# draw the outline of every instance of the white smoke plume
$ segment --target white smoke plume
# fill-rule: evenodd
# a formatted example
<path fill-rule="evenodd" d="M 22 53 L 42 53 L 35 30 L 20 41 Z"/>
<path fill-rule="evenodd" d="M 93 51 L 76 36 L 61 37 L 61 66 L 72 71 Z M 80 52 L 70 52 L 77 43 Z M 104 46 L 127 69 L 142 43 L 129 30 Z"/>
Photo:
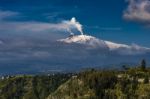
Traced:
<path fill-rule="evenodd" d="M 82 36 L 83 34 L 82 25 L 78 22 L 77 22 L 75 17 L 74 17 L 69 21 L 63 21 L 63 23 L 64 23 L 68 26 L 67 31 L 70 31 L 68 32 L 72 33 L 70 29 L 72 28 L 76 28 L 81 34 Z"/>
<path fill-rule="evenodd" d="M 71 28 L 67 28 L 67 31 L 71 34 L 69 35 L 74 35 L 74 33 L 69 29 Z"/>

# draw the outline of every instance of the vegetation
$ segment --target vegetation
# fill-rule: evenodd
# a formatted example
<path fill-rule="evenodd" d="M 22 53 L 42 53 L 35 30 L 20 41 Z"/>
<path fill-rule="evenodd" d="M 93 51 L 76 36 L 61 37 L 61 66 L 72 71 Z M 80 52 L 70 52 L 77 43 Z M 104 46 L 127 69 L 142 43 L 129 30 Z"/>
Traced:
<path fill-rule="evenodd" d="M 65 74 L 56 74 L 58 75 L 44 76 L 45 75 L 37 76 L 16 76 L 7 78 L 3 80 L 0 80 L 0 99 L 45 99 L 48 95 L 56 90 L 59 85 L 60 85 L 69 79 L 69 76 Z"/>
<path fill-rule="evenodd" d="M 150 90 L 149 88 L 150 84 L 149 83 L 148 76 L 146 75 L 150 74 L 148 72 L 145 74 L 145 78 L 141 78 L 144 77 L 143 75 L 139 70 L 137 73 L 136 71 L 137 75 L 136 75 L 131 76 L 130 74 L 125 73 L 121 74 L 117 72 L 111 71 L 87 71 L 79 74 L 78 77 L 70 79 L 70 80 L 60 86 L 54 93 L 49 95 L 48 99 L 139 99 L 149 99 L 149 93 L 148 91 Z M 141 77 L 140 74 L 141 74 L 142 74 Z M 138 73 L 139 72 L 139 74 Z"/>
<path fill-rule="evenodd" d="M 150 76 L 150 70 L 146 65 L 146 61 L 142 59 L 141 65 L 137 67 L 132 68 L 126 67 L 128 66 L 123 66 L 124 70 L 97 70 L 91 69 L 84 71 L 81 72 L 77 74 L 58 74 L 47 76 L 48 75 L 34 76 L 16 76 L 7 78 L 0 80 L 0 99 L 150 99 L 150 80 L 149 82 Z"/>

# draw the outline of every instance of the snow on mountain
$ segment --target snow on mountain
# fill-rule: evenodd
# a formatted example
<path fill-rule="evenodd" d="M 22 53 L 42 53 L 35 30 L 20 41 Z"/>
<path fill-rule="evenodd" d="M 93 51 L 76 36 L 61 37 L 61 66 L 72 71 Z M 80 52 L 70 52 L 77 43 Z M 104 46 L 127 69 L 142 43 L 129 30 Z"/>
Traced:
<path fill-rule="evenodd" d="M 58 41 L 66 43 L 75 43 L 88 45 L 95 48 L 95 47 L 108 48 L 106 44 L 103 40 L 98 39 L 92 36 L 84 35 L 74 35 L 76 36 L 72 35 L 71 36 L 65 39 L 62 39 L 58 40 Z"/>
<path fill-rule="evenodd" d="M 127 54 L 128 55 L 143 54 L 149 52 L 150 52 L 150 48 L 142 47 L 135 44 L 129 45 L 124 44 L 120 44 L 109 41 L 102 40 L 94 37 L 93 36 L 83 35 L 73 35 L 69 36 L 69 37 L 65 39 L 61 39 L 57 41 L 62 42 L 69 44 L 73 43 L 84 44 L 92 47 L 93 48 L 106 48 L 111 51 L 115 51 L 119 53 L 119 54 L 123 54 L 123 55 Z"/>
<path fill-rule="evenodd" d="M 79 35 L 73 36 L 73 35 L 65 39 L 61 39 L 60 41 L 67 43 L 83 43 L 81 44 L 85 43 L 84 44 L 89 41 L 92 40 L 97 40 L 95 41 L 99 40 L 94 37 L 85 35 Z"/>
<path fill-rule="evenodd" d="M 108 41 L 104 41 L 109 48 L 110 50 L 114 50 L 120 48 L 130 48 L 130 46 L 129 45 L 121 44 L 116 43 Z"/>

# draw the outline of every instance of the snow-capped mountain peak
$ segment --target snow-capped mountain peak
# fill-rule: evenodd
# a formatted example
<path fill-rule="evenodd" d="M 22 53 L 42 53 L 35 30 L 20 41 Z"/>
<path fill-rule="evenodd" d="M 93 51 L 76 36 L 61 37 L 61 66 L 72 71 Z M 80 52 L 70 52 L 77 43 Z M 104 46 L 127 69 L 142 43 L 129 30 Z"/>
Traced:
<path fill-rule="evenodd" d="M 106 43 L 102 40 L 96 38 L 92 36 L 84 35 L 70 35 L 72 36 L 67 37 L 69 38 L 63 39 L 58 40 L 58 41 L 66 43 L 75 43 L 88 45 L 94 47 L 100 47 L 107 48 L 107 47 Z"/>
<path fill-rule="evenodd" d="M 67 43 L 84 43 L 91 40 L 95 40 L 96 38 L 91 36 L 83 35 L 74 35 L 76 36 L 72 35 L 68 37 L 69 38 L 57 40 L 60 41 Z"/>
<path fill-rule="evenodd" d="M 67 37 L 69 38 L 63 39 L 58 40 L 58 41 L 66 43 L 78 43 L 83 44 L 92 45 L 96 44 L 97 47 L 101 45 L 103 45 L 104 48 L 104 46 L 110 49 L 111 50 L 117 49 L 122 47 L 126 48 L 130 48 L 130 46 L 128 45 L 115 43 L 110 41 L 101 40 L 96 38 L 92 36 L 84 35 L 74 35 L 76 36 L 72 35 L 71 36 Z"/>

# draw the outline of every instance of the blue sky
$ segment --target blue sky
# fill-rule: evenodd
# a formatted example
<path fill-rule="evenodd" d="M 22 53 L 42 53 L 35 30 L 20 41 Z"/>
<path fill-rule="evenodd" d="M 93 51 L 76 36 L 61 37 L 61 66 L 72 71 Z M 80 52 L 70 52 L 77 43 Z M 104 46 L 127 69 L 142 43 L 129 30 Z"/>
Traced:
<path fill-rule="evenodd" d="M 112 41 L 120 43 L 130 44 L 134 43 L 138 44 L 142 46 L 150 47 L 150 38 L 149 40 L 150 34 L 150 9 L 149 11 L 150 4 L 149 0 L 0 0 L 0 27 L 1 39 L 5 40 L 12 36 L 14 40 L 21 36 L 23 38 L 28 37 L 35 37 L 43 39 L 51 39 L 59 37 L 65 37 L 68 33 L 56 33 L 56 31 L 53 31 L 52 27 L 46 25 L 52 25 L 61 23 L 64 20 L 70 20 L 74 16 L 83 26 L 83 30 L 85 34 L 87 34 L 98 37 L 98 38 Z M 144 6 L 142 9 L 142 4 Z"/>

